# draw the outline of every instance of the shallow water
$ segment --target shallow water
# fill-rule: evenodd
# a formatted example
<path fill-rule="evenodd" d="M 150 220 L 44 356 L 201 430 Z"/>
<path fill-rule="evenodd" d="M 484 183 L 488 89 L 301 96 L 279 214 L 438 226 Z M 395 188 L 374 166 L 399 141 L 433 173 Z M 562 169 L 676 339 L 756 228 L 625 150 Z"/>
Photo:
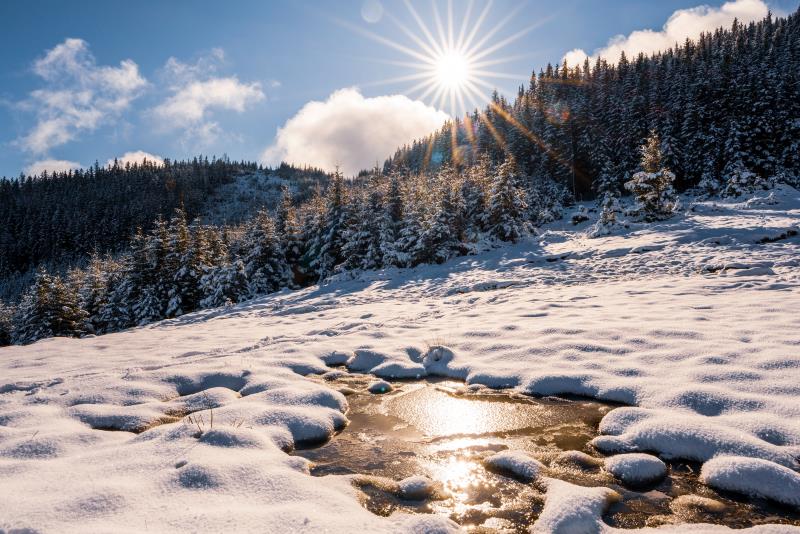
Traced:
<path fill-rule="evenodd" d="M 380 484 L 361 477 L 357 483 L 362 492 L 362 504 L 373 513 L 387 516 L 397 511 L 445 514 L 472 532 L 527 532 L 543 507 L 544 489 L 485 469 L 481 459 L 490 454 L 507 448 L 524 450 L 550 467 L 547 475 L 584 486 L 608 486 L 620 493 L 624 499 L 611 507 L 603 519 L 611 525 L 628 528 L 659 525 L 666 523 L 705 522 L 741 527 L 764 523 L 800 523 L 800 514 L 767 502 L 718 493 L 697 481 L 698 466 L 672 462 L 666 480 L 648 487 L 626 488 L 597 466 L 582 466 L 556 459 L 564 450 L 584 451 L 602 462 L 602 457 L 587 444 L 597 433 L 598 422 L 615 406 L 585 399 L 551 397 L 539 399 L 485 389 L 471 390 L 456 382 L 398 382 L 392 392 L 378 396 L 365 391 L 372 378 L 361 375 L 343 375 L 327 384 L 349 390 L 349 426 L 323 446 L 295 452 L 313 462 L 312 474 L 316 476 L 349 474 L 385 477 L 396 480 L 422 474 L 443 485 L 447 498 L 440 500 L 410 501 L 400 499 Z M 708 499 L 705 506 L 695 506 L 680 495 L 697 495 Z"/>

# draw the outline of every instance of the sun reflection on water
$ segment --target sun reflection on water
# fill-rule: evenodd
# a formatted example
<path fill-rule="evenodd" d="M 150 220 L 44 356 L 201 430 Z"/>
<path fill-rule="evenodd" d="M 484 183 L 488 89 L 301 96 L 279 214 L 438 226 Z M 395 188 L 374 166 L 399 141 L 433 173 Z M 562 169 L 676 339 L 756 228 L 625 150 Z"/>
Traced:
<path fill-rule="evenodd" d="M 388 408 L 398 417 L 411 424 L 428 436 L 476 435 L 509 431 L 532 426 L 544 422 L 547 416 L 545 410 L 535 405 L 484 400 L 465 400 L 434 388 L 421 388 L 387 401 L 392 405 Z"/>
<path fill-rule="evenodd" d="M 441 462 L 433 462 L 428 465 L 430 474 L 433 479 L 442 483 L 444 489 L 452 501 L 448 506 L 455 514 L 462 514 L 467 510 L 474 507 L 476 503 L 471 502 L 475 494 L 488 487 L 488 480 L 485 471 L 475 455 L 469 452 L 460 451 L 448 456 Z"/>

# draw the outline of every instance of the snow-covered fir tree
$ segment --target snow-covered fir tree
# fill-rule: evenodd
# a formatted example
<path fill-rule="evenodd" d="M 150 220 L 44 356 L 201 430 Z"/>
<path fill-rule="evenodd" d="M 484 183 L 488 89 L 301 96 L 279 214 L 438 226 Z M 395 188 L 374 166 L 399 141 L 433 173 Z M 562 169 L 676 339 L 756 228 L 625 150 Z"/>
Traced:
<path fill-rule="evenodd" d="M 406 258 L 399 245 L 403 228 L 404 212 L 404 203 L 401 189 L 399 172 L 395 171 L 390 176 L 380 222 L 380 249 L 383 265 L 391 267 L 402 267 L 406 262 Z"/>
<path fill-rule="evenodd" d="M 416 263 L 442 263 L 451 258 L 465 253 L 466 248 L 462 242 L 461 234 L 463 227 L 460 214 L 461 209 L 458 203 L 458 194 L 446 181 L 440 196 L 439 205 L 428 226 L 424 229 L 417 242 L 413 255 Z"/>
<path fill-rule="evenodd" d="M 616 196 L 610 193 L 606 193 L 600 205 L 601 210 L 598 220 L 588 233 L 589 237 L 597 237 L 610 234 L 620 225 L 619 216 L 622 212 L 619 200 Z"/>
<path fill-rule="evenodd" d="M 108 275 L 109 267 L 95 252 L 91 257 L 83 276 L 78 290 L 79 304 L 87 315 L 87 324 L 91 333 L 101 333 L 106 329 L 101 317 L 101 312 L 108 304 Z"/>
<path fill-rule="evenodd" d="M 0 300 L 0 346 L 5 346 L 11 344 L 12 340 L 14 325 L 14 320 L 15 312 L 14 308 Z"/>
<path fill-rule="evenodd" d="M 275 232 L 274 222 L 267 212 L 261 210 L 248 226 L 243 240 L 247 251 L 243 261 L 250 294 L 254 296 L 274 292 L 291 285 L 293 277 L 288 265 L 278 237 Z"/>
<path fill-rule="evenodd" d="M 670 217 L 674 212 L 677 206 L 677 197 L 673 188 L 675 176 L 672 172 L 662 166 L 662 157 L 659 136 L 653 130 L 648 137 L 646 142 L 641 148 L 641 171 L 634 174 L 630 181 L 625 183 L 625 188 L 633 194 L 637 206 L 636 211 L 641 218 L 647 221 L 652 221 Z"/>
<path fill-rule="evenodd" d="M 166 308 L 168 304 L 173 283 L 166 264 L 170 240 L 167 222 L 162 219 L 158 219 L 152 232 L 148 235 L 143 237 L 140 250 L 133 249 L 133 256 L 135 265 L 131 281 L 133 293 L 139 296 L 132 301 L 133 318 L 136 325 L 147 324 L 164 318 Z"/>
<path fill-rule="evenodd" d="M 303 277 L 301 262 L 302 254 L 302 238 L 292 195 L 290 188 L 284 183 L 281 189 L 281 197 L 276 210 L 275 222 L 276 232 L 280 240 L 280 245 L 284 253 L 287 264 L 292 272 L 293 287 L 296 287 Z"/>
<path fill-rule="evenodd" d="M 318 251 L 317 257 L 313 260 L 312 265 L 320 279 L 324 278 L 333 273 L 335 268 L 345 260 L 343 252 L 346 241 L 346 234 L 349 221 L 349 206 L 347 202 L 343 175 L 337 170 L 330 184 L 321 232 L 318 238 L 318 243 L 314 246 Z"/>
<path fill-rule="evenodd" d="M 218 265 L 204 274 L 201 280 L 204 296 L 200 303 L 201 307 L 206 308 L 231 305 L 246 299 L 250 294 L 250 289 L 245 268 L 243 261 L 238 259 L 232 262 Z"/>
<path fill-rule="evenodd" d="M 526 229 L 526 210 L 527 206 L 524 192 L 519 186 L 519 170 L 513 157 L 509 154 L 495 172 L 491 188 L 488 207 L 489 231 L 492 236 L 502 241 L 516 242 L 524 233 Z"/>
<path fill-rule="evenodd" d="M 383 265 L 382 236 L 383 210 L 383 200 L 379 182 L 379 174 L 376 168 L 367 186 L 367 190 L 361 192 L 360 196 L 354 198 L 356 205 L 353 209 L 357 215 L 346 235 L 342 253 L 345 258 L 343 266 L 349 270 L 365 269 L 366 270 L 379 268 Z"/>
<path fill-rule="evenodd" d="M 24 296 L 20 304 L 18 314 L 15 320 L 16 326 L 13 336 L 13 342 L 20 344 L 27 344 L 46 337 L 58 336 L 77 337 L 86 333 L 86 314 L 79 306 L 77 293 L 58 276 L 52 276 L 41 268 L 37 273 L 33 286 Z"/>
<path fill-rule="evenodd" d="M 769 189 L 772 185 L 770 181 L 765 179 L 746 168 L 740 159 L 727 165 L 724 171 L 724 175 L 726 179 L 724 187 L 721 192 L 724 197 L 737 197 L 747 194 L 751 194 L 757 191 Z"/>
<path fill-rule="evenodd" d="M 488 225 L 487 210 L 487 198 L 493 171 L 491 161 L 486 154 L 480 156 L 476 164 L 469 168 L 461 185 L 460 193 L 462 200 L 463 211 L 462 216 L 468 237 L 473 241 L 483 232 L 487 230 Z"/>

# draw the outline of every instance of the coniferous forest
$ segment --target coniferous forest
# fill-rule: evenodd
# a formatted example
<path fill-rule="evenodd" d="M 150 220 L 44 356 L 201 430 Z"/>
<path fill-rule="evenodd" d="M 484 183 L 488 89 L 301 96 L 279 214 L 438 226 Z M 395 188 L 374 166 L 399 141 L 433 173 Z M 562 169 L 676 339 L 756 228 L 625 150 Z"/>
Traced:
<path fill-rule="evenodd" d="M 437 263 L 474 251 L 481 241 L 514 242 L 538 226 L 560 217 L 563 209 L 575 201 L 597 198 L 610 218 L 618 197 L 632 193 L 641 207 L 642 221 L 668 217 L 674 205 L 672 190 L 733 196 L 781 181 L 796 184 L 800 173 L 800 13 L 719 30 L 655 55 L 545 68 L 520 89 L 513 103 L 496 94 L 487 108 L 445 124 L 439 132 L 398 150 L 384 165 L 353 178 L 285 166 L 276 171 L 221 159 L 105 167 L 0 181 L 0 278 L 35 272 L 31 286 L 0 304 L 0 344 L 32 342 L 43 337 L 100 334 L 181 315 L 197 309 L 230 304 L 285 288 L 299 288 L 347 271 Z M 204 198 L 242 173 L 283 173 L 287 181 L 274 208 L 262 210 L 240 225 L 211 225 L 202 221 Z"/>
<path fill-rule="evenodd" d="M 531 78 L 528 88 L 521 87 L 513 103 L 496 94 L 487 108 L 446 126 L 436 134 L 397 151 L 387 165 L 424 171 L 432 162 L 470 160 L 473 153 L 485 153 L 496 163 L 512 153 L 526 177 L 549 178 L 569 188 L 579 200 L 608 191 L 619 195 L 625 182 L 639 169 L 639 147 L 652 129 L 659 133 L 666 166 L 675 173 L 678 190 L 701 186 L 713 193 L 725 188 L 730 178 L 752 173 L 763 179 L 800 173 L 800 12 L 785 18 L 769 17 L 758 23 L 721 28 L 652 56 L 607 58 L 578 65 L 551 65 Z"/>

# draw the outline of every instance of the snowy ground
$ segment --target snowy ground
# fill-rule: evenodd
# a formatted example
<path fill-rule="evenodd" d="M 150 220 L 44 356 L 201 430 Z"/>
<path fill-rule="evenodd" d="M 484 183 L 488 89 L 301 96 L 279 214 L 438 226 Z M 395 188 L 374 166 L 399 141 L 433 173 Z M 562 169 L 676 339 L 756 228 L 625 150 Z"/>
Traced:
<path fill-rule="evenodd" d="M 764 496 L 800 509 L 800 237 L 789 235 L 800 225 L 800 193 L 784 188 L 772 202 L 703 203 L 665 223 L 629 229 L 618 235 L 589 240 L 584 236 L 592 220 L 576 227 L 559 222 L 538 238 L 434 267 L 379 273 L 264 298 L 226 310 L 211 310 L 125 332 L 87 339 L 55 339 L 0 350 L 0 532 L 28 528 L 43 532 L 84 531 L 437 532 L 457 528 L 444 518 L 432 515 L 379 517 L 362 508 L 348 477 L 310 477 L 306 460 L 283 453 L 295 442 L 323 439 L 346 424 L 346 397 L 301 375 L 328 371 L 327 362 L 385 377 L 439 375 L 534 394 L 573 393 L 626 403 L 605 416 L 594 444 L 604 454 L 644 452 L 705 463 L 702 479 L 721 488 Z M 605 528 L 599 518 L 612 490 L 582 488 L 547 479 L 547 502 L 534 531 L 595 532 Z M 611 463 L 619 470 L 653 468 L 634 458 Z M 792 526 L 754 528 L 759 532 L 788 532 Z M 182 418 L 194 411 L 193 422 Z"/>

